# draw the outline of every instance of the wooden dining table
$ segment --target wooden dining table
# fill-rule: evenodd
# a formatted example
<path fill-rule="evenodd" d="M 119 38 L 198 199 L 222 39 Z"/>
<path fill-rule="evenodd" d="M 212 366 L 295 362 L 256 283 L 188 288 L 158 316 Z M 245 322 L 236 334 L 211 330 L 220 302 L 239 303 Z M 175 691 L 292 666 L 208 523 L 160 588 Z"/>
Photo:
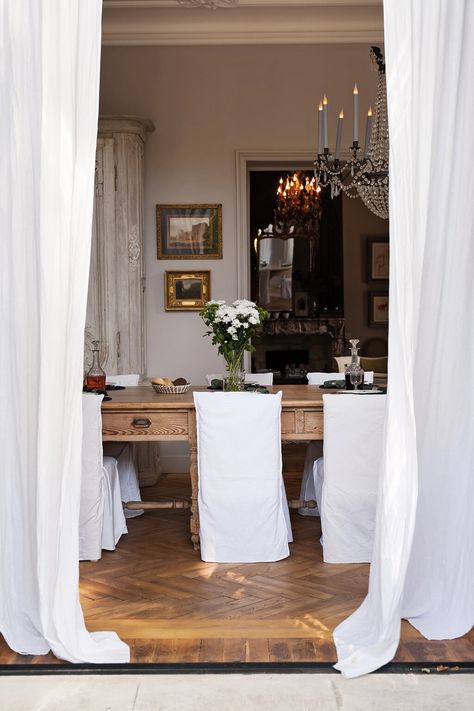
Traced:
<path fill-rule="evenodd" d="M 151 385 L 141 385 L 108 392 L 112 400 L 102 402 L 102 433 L 104 442 L 188 442 L 190 451 L 191 509 L 190 526 L 192 543 L 197 550 L 199 546 L 198 478 L 196 418 L 193 393 L 207 391 L 207 387 L 194 387 L 182 395 L 159 394 L 155 392 Z M 325 391 L 315 385 L 282 385 L 267 388 L 272 393 L 282 392 L 281 437 L 282 441 L 302 441 L 323 439 L 323 405 L 322 396 Z"/>

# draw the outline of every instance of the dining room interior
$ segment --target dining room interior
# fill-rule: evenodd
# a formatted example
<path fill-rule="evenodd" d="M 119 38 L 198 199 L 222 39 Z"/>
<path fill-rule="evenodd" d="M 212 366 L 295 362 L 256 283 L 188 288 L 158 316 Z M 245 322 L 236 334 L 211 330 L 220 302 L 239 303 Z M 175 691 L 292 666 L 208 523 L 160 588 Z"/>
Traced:
<path fill-rule="evenodd" d="M 227 3 L 103 0 L 99 102 L 89 279 L 84 334 L 83 450 L 79 542 L 79 590 L 85 625 L 90 632 L 112 629 L 129 648 L 131 665 L 217 665 L 327 668 L 339 660 L 333 632 L 362 606 L 368 593 L 372 550 L 387 533 L 376 533 L 387 399 L 389 395 L 389 286 L 392 299 L 388 206 L 388 133 L 382 0 L 342 0 L 338 3 L 253 0 Z M 427 637 L 403 615 L 398 645 L 384 662 L 420 668 L 461 668 L 474 662 L 474 633 L 463 628 L 457 638 Z M 4 637 L 0 637 L 0 665 L 64 665 L 75 659 L 65 653 L 19 653 Z M 391 507 L 408 506 L 401 495 Z"/>

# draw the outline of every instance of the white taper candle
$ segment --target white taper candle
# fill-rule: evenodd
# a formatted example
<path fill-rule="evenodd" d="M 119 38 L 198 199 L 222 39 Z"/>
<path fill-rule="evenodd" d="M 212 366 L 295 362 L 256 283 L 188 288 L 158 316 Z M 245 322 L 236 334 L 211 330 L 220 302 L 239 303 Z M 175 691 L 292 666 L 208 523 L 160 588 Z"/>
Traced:
<path fill-rule="evenodd" d="M 371 133 L 372 123 L 373 120 L 372 109 L 370 106 L 367 115 L 366 132 L 365 137 L 365 141 L 364 158 L 367 158 L 369 149 Z"/>
<path fill-rule="evenodd" d="M 357 85 L 355 83 L 353 91 L 353 142 L 358 142 L 359 126 L 359 97 Z"/>
<path fill-rule="evenodd" d="M 336 137 L 336 143 L 335 158 L 338 159 L 340 158 L 340 153 L 342 136 L 343 120 L 344 116 L 342 108 L 338 117 Z"/>

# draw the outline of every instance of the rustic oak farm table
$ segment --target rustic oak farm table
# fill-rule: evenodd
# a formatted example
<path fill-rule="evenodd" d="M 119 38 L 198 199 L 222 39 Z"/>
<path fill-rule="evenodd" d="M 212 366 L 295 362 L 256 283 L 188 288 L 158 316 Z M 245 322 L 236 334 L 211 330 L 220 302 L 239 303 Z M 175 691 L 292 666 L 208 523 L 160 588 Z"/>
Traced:
<path fill-rule="evenodd" d="M 190 525 L 191 539 L 195 548 L 199 547 L 198 481 L 196 419 L 193 396 L 193 391 L 206 391 L 206 387 L 196 387 L 181 395 L 157 394 L 149 384 L 110 392 L 112 399 L 102 403 L 102 421 L 103 441 L 112 441 L 140 442 L 153 441 L 172 442 L 187 441 L 190 447 L 191 511 Z M 322 395 L 324 391 L 317 386 L 309 385 L 282 385 L 269 388 L 270 392 L 282 391 L 281 441 L 323 440 L 323 406 Z"/>

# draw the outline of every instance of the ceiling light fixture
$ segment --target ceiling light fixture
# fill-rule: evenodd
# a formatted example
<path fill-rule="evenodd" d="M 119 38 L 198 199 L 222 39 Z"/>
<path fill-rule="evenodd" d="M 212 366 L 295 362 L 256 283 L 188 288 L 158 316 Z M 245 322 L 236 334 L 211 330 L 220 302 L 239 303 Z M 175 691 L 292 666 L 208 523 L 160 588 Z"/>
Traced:
<path fill-rule="evenodd" d="M 318 231 L 321 208 L 318 198 L 318 194 L 321 190 L 314 177 L 311 178 L 302 171 L 297 171 L 285 178 L 280 177 L 277 193 L 277 200 L 274 218 L 274 227 L 276 235 L 301 236 L 317 235 Z"/>
<path fill-rule="evenodd" d="M 366 206 L 375 214 L 383 219 L 388 219 L 388 195 L 389 179 L 388 172 L 389 146 L 385 67 L 381 50 L 377 47 L 371 47 L 371 56 L 376 65 L 378 73 L 378 82 L 374 113 L 369 106 L 367 117 L 363 157 L 359 155 L 361 148 L 359 141 L 359 95 L 357 85 L 353 88 L 353 141 L 350 148 L 351 156 L 347 161 L 341 161 L 340 155 L 344 114 L 341 109 L 337 123 L 335 150 L 334 158 L 329 151 L 328 128 L 328 100 L 325 94 L 318 107 L 318 154 L 314 164 L 314 172 L 318 186 L 324 187 L 330 186 L 332 197 L 338 196 L 342 190 L 349 198 L 360 197 Z"/>

